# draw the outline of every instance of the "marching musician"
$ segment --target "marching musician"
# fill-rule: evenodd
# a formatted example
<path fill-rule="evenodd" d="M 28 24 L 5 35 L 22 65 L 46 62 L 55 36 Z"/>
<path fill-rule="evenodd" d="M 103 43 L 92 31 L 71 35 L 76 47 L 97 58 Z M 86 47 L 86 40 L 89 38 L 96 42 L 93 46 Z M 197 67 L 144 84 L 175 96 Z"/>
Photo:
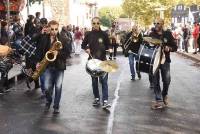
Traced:
<path fill-rule="evenodd" d="M 155 103 L 152 104 L 152 109 L 158 109 L 168 105 L 168 91 L 171 79 L 170 72 L 170 63 L 171 61 L 170 56 L 170 52 L 178 51 L 177 50 L 177 46 L 171 32 L 169 30 L 165 31 L 163 28 L 164 24 L 164 20 L 159 18 L 155 22 L 155 27 L 154 32 L 153 30 L 151 34 L 150 32 L 150 37 L 162 40 L 163 42 L 162 46 L 163 55 L 162 62 L 160 66 L 158 71 L 153 75 L 153 81 L 155 97 Z M 161 92 L 160 81 L 160 73 L 162 78 L 163 84 L 163 89 Z"/>
<path fill-rule="evenodd" d="M 49 111 L 51 104 L 53 100 L 52 97 L 54 89 L 55 87 L 55 93 L 53 109 L 54 107 L 54 114 L 58 114 L 59 112 L 60 102 L 62 90 L 62 86 L 64 74 L 64 70 L 66 69 L 66 60 L 68 55 L 67 50 L 66 44 L 65 40 L 62 39 L 58 33 L 59 31 L 59 24 L 57 21 L 53 20 L 48 23 L 49 30 L 49 34 L 41 34 L 37 43 L 37 49 L 36 56 L 37 54 L 36 60 L 37 58 L 37 63 L 36 68 L 38 69 L 45 65 L 40 64 L 40 61 L 42 61 L 42 59 L 46 58 L 45 55 L 49 49 L 53 46 L 56 41 L 61 41 L 62 43 L 62 48 L 58 53 L 57 57 L 54 62 L 50 62 L 43 73 L 43 74 L 44 80 L 45 78 L 44 84 L 46 99 L 46 103 L 45 110 L 46 112 Z"/>
<path fill-rule="evenodd" d="M 111 46 L 110 45 L 109 38 L 107 34 L 101 30 L 100 25 L 100 18 L 98 17 L 94 17 L 92 20 L 92 31 L 88 32 L 85 37 L 82 43 L 82 49 L 84 49 L 87 54 L 88 52 L 89 58 L 89 59 L 93 58 L 98 59 L 104 61 L 106 60 L 106 50 L 110 49 L 109 50 L 109 52 L 112 52 Z M 93 106 L 100 106 L 100 96 L 98 86 L 98 78 L 102 86 L 102 102 L 103 104 L 102 108 L 106 108 L 111 106 L 110 105 L 108 102 L 108 82 L 107 84 L 108 78 L 108 73 L 104 76 L 96 77 L 92 77 L 92 86 L 93 90 L 94 98 Z"/>
<path fill-rule="evenodd" d="M 111 59 L 109 60 L 116 59 L 117 49 L 118 45 L 119 45 L 117 41 L 118 41 L 117 38 L 116 30 L 115 25 L 115 23 L 113 23 L 111 29 L 110 30 L 109 37 L 111 46 L 113 50 L 112 54 L 111 52 L 110 55 L 109 59 Z"/>
<path fill-rule="evenodd" d="M 142 40 L 142 36 L 141 31 L 140 33 L 137 25 L 134 25 L 131 32 L 127 34 L 124 46 L 125 50 L 124 54 L 125 54 L 126 58 L 128 55 L 129 61 L 129 63 L 131 75 L 131 80 L 134 81 L 135 81 L 135 76 L 136 74 L 135 69 L 136 71 L 135 66 L 135 60 L 139 59 L 138 58 L 138 51 L 140 47 L 140 43 L 141 45 L 143 38 Z M 137 72 L 138 78 L 141 79 L 141 75 L 140 72 Z"/>

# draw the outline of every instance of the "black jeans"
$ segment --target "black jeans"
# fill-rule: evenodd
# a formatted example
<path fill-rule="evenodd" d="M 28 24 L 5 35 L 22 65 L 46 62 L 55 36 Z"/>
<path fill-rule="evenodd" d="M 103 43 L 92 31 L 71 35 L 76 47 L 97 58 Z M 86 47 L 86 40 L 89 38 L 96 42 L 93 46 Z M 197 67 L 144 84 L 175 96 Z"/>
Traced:
<path fill-rule="evenodd" d="M 183 41 L 184 45 L 184 48 L 187 53 L 188 51 L 188 39 L 184 39 L 184 43 Z"/>
<path fill-rule="evenodd" d="M 156 101 L 158 101 L 162 100 L 162 97 L 166 97 L 164 96 L 168 95 L 168 91 L 171 80 L 170 71 L 170 63 L 166 62 L 163 65 L 162 63 L 158 71 L 154 74 L 153 78 L 154 88 L 155 97 Z M 163 89 L 161 92 L 160 81 L 160 74 L 161 74 L 163 85 Z"/>
<path fill-rule="evenodd" d="M 116 57 L 118 44 L 116 43 L 114 44 L 112 44 L 113 53 L 110 53 L 110 57 L 113 58 L 111 57 Z"/>

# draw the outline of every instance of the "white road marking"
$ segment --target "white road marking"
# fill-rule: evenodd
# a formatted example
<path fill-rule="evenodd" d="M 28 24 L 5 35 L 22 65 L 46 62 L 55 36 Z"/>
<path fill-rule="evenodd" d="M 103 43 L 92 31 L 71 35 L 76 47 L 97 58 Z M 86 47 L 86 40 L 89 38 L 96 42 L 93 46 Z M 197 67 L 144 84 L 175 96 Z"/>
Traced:
<path fill-rule="evenodd" d="M 117 86 L 115 90 L 114 97 L 115 95 L 115 98 L 112 103 L 112 105 L 110 109 L 110 113 L 108 121 L 107 132 L 107 134 L 112 134 L 114 119 L 114 114 L 115 110 L 119 97 L 119 93 L 121 82 L 122 76 L 124 73 L 123 69 L 122 71 L 117 82 Z"/>

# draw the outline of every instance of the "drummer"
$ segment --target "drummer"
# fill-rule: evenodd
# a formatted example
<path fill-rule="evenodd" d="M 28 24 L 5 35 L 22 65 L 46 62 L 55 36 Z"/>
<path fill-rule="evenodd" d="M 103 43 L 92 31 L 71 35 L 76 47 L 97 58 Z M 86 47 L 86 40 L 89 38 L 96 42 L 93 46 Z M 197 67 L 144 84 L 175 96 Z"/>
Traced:
<path fill-rule="evenodd" d="M 164 30 L 163 28 L 164 24 L 164 20 L 159 18 L 155 20 L 155 30 L 150 33 L 150 37 L 158 39 L 161 39 L 163 42 L 162 47 L 163 55 L 162 62 L 160 66 L 158 71 L 153 75 L 153 81 L 155 97 L 155 103 L 152 104 L 152 109 L 158 109 L 168 105 L 168 91 L 171 79 L 170 72 L 170 63 L 171 61 L 170 56 L 170 52 L 173 52 L 177 50 L 177 47 L 174 39 L 171 32 L 169 30 L 165 31 Z M 161 75 L 163 83 L 163 89 L 161 92 L 160 81 L 160 72 L 161 74 Z"/>
<path fill-rule="evenodd" d="M 140 47 L 140 44 L 142 44 L 142 35 L 140 31 L 139 30 L 137 25 L 134 25 L 131 32 L 127 34 L 126 40 L 124 45 L 125 49 L 125 56 L 128 56 L 129 60 L 129 63 L 131 75 L 131 80 L 134 81 L 135 81 L 135 76 L 136 74 L 135 69 L 136 71 L 135 66 L 135 60 L 137 60 L 138 56 L 138 51 Z M 137 72 L 138 78 L 141 79 L 141 75 L 140 72 Z"/>
<path fill-rule="evenodd" d="M 89 31 L 87 35 L 85 37 L 82 43 L 82 47 L 89 56 L 89 59 L 94 58 L 94 59 L 98 59 L 104 61 L 106 60 L 106 50 L 109 50 L 110 54 L 112 51 L 111 46 L 109 40 L 109 38 L 107 34 L 101 30 L 100 25 L 100 18 L 98 17 L 94 17 L 91 22 L 92 24 L 92 31 Z M 107 85 L 108 77 L 108 72 L 105 76 L 95 77 L 91 76 L 92 78 L 92 86 L 93 90 L 94 98 L 93 106 L 100 106 L 100 98 L 98 86 L 98 79 L 102 85 L 102 108 L 106 108 L 110 107 L 110 104 L 108 102 L 108 83 Z"/>

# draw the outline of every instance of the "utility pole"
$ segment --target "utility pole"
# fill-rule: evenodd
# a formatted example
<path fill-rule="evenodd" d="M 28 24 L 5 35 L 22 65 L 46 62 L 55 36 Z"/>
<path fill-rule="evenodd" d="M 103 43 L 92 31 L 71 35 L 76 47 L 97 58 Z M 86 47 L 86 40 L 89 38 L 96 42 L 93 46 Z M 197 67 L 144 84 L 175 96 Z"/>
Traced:
<path fill-rule="evenodd" d="M 7 3 L 7 24 L 8 22 L 7 26 L 8 24 L 8 29 L 7 29 L 9 32 L 10 24 L 10 1 L 8 0 L 7 1 L 6 5 Z M 8 45 L 10 45 L 10 36 L 8 36 Z"/>
<path fill-rule="evenodd" d="M 27 0 L 27 17 L 29 14 L 29 0 Z"/>

